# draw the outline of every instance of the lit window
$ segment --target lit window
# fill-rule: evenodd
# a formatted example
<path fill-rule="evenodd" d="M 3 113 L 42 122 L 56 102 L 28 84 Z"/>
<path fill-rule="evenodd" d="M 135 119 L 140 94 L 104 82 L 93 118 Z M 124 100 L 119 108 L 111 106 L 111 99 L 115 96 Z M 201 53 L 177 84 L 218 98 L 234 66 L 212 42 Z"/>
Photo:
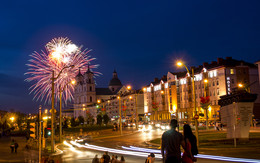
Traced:
<path fill-rule="evenodd" d="M 234 74 L 234 69 L 230 69 L 230 74 Z"/>

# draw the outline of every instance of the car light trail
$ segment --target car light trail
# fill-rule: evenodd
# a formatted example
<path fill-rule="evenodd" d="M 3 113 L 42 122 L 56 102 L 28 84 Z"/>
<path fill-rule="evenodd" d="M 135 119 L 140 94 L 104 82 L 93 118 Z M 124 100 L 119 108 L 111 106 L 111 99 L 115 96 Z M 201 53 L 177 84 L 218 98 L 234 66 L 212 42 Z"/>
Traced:
<path fill-rule="evenodd" d="M 73 151 L 81 154 L 82 152 L 79 151 L 74 148 L 71 144 L 75 145 L 76 146 L 82 148 L 82 147 L 84 148 L 101 151 L 108 151 L 112 153 L 122 154 L 136 156 L 142 157 L 146 157 L 151 153 L 155 153 L 155 157 L 160 159 L 162 158 L 160 150 L 143 148 L 131 146 L 129 147 L 122 146 L 123 149 L 127 149 L 126 150 L 122 150 L 104 147 L 96 146 L 97 145 L 92 145 L 85 143 L 85 145 L 80 145 L 82 144 L 77 143 L 77 141 L 70 141 L 70 144 L 65 141 L 64 144 L 70 147 Z M 198 158 L 215 160 L 226 161 L 235 162 L 254 163 L 260 163 L 260 160 L 252 159 L 238 158 L 230 157 L 216 156 L 212 155 L 208 155 L 198 154 L 196 157 Z"/>
<path fill-rule="evenodd" d="M 84 145 L 79 144 L 75 141 L 70 141 L 70 143 L 78 147 L 90 149 L 94 150 L 103 151 L 108 151 L 112 153 L 122 154 L 136 156 L 142 157 L 146 157 L 151 153 L 142 152 L 138 152 L 123 150 L 110 148 L 97 146 L 88 144 L 87 143 Z M 156 158 L 162 158 L 161 155 L 156 155 Z M 73 147 L 72 145 L 69 147 Z"/>
<path fill-rule="evenodd" d="M 237 158 L 231 157 L 218 156 L 210 155 L 199 154 L 195 156 L 198 158 L 209 159 L 211 159 L 223 161 L 240 162 L 249 163 L 260 163 L 260 160 L 254 159 Z M 123 149 L 138 151 L 143 152 L 155 153 L 160 154 L 161 152 L 160 150 L 152 149 L 143 148 L 131 146 L 130 147 L 126 147 L 122 146 Z"/>

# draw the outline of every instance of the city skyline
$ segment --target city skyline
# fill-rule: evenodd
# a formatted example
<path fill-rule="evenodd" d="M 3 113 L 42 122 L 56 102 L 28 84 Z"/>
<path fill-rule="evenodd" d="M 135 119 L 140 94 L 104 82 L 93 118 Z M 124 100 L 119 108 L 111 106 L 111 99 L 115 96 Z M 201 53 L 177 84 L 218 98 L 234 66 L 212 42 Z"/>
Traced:
<path fill-rule="evenodd" d="M 54 37 L 69 37 L 75 44 L 94 50 L 89 54 L 97 60 L 92 64 L 101 64 L 97 70 L 104 74 L 96 79 L 97 87 L 106 87 L 111 78 L 114 68 L 118 72 L 118 76 L 124 85 L 131 84 L 135 88 L 139 88 L 148 84 L 156 77 L 161 77 L 169 71 L 182 71 L 186 69 L 177 69 L 174 64 L 179 59 L 185 61 L 187 66 L 197 66 L 205 62 L 216 61 L 218 57 L 231 57 L 253 63 L 260 59 L 258 55 L 260 34 L 258 30 L 260 10 L 258 11 L 259 2 L 253 1 L 245 5 L 242 1 L 228 2 L 213 1 L 201 3 L 201 1 L 186 4 L 179 2 L 168 2 L 162 3 L 148 2 L 133 2 L 128 4 L 117 2 L 112 2 L 100 4 L 84 2 L 77 4 L 73 2 L 66 1 L 62 6 L 55 2 L 51 5 L 59 13 L 67 9 L 72 9 L 70 14 L 61 16 L 53 14 L 50 9 L 42 13 L 46 8 L 46 4 L 36 4 L 25 2 L 18 2 L 12 5 L 5 1 L 1 12 L 3 23 L 1 28 L 0 63 L 0 110 L 7 110 L 13 109 L 23 112 L 36 112 L 40 102 L 32 101 L 33 96 L 28 94 L 31 83 L 24 83 L 27 61 L 31 52 L 44 50 L 44 45 Z M 29 11 L 24 12 L 22 8 Z"/>

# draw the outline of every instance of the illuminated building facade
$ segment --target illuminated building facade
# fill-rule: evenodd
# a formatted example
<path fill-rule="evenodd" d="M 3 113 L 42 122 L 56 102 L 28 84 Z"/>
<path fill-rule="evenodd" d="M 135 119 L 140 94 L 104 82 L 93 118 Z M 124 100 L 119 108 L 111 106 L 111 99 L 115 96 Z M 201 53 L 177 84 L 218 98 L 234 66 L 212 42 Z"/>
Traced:
<path fill-rule="evenodd" d="M 227 94 L 231 94 L 234 89 L 238 89 L 238 84 L 240 83 L 246 87 L 248 86 L 251 93 L 260 94 L 259 77 L 257 65 L 243 61 L 239 61 L 228 57 L 226 59 L 220 58 L 216 61 L 209 63 L 204 63 L 200 66 L 194 67 L 195 85 L 196 107 L 200 116 L 199 121 L 204 121 L 206 117 L 205 112 L 200 106 L 200 97 L 209 96 L 210 98 L 210 105 L 208 115 L 210 121 L 217 120 L 220 118 L 218 101 L 220 97 Z M 150 115 L 150 120 L 154 120 L 155 112 L 153 109 L 153 102 L 159 102 L 158 117 L 160 121 L 169 120 L 169 117 L 174 117 L 179 119 L 179 121 L 186 122 L 192 122 L 194 115 L 194 102 L 192 80 L 191 74 L 190 75 L 187 71 L 178 73 L 168 72 L 167 76 L 167 80 L 161 80 L 157 82 L 152 82 L 147 88 L 144 98 L 145 107 L 144 110 L 146 115 Z M 260 103 L 260 95 L 255 103 L 256 105 Z M 164 91 L 165 94 L 159 95 L 159 91 Z M 207 78 L 207 83 L 203 81 Z"/>
<path fill-rule="evenodd" d="M 168 97 L 168 87 L 167 78 L 168 77 L 164 76 L 159 80 L 158 78 L 155 78 L 153 82 L 152 82 L 146 87 L 146 91 L 144 93 L 144 109 L 145 117 L 150 121 L 165 121 L 165 122 L 171 119 L 171 116 L 169 112 Z"/>
<path fill-rule="evenodd" d="M 106 101 L 108 100 L 119 92 L 119 90 L 123 87 L 120 80 L 118 78 L 117 73 L 114 69 L 113 76 L 114 77 L 110 80 L 108 88 L 96 88 L 96 86 L 93 73 L 88 67 L 88 69 L 85 73 L 81 74 L 80 69 L 78 74 L 76 77 L 76 82 L 74 96 L 74 117 L 78 117 L 81 116 L 86 117 L 87 113 L 92 115 L 94 118 L 96 115 L 97 109 L 94 108 L 96 108 L 97 100 Z"/>
<path fill-rule="evenodd" d="M 74 117 L 76 118 L 82 116 L 85 118 L 90 115 L 95 119 L 98 113 L 102 113 L 102 114 L 106 113 L 110 118 L 114 119 L 118 118 L 119 112 L 119 99 L 117 99 L 117 96 L 122 96 L 120 100 L 121 100 L 122 117 L 126 117 L 130 120 L 135 115 L 136 111 L 136 107 L 137 107 L 139 115 L 143 115 L 144 107 L 144 99 L 142 93 L 135 94 L 135 90 L 129 90 L 124 86 L 122 84 L 117 75 L 116 71 L 113 72 L 113 78 L 110 80 L 108 88 L 96 88 L 94 77 L 94 75 L 89 68 L 83 75 L 80 71 L 76 77 L 77 83 L 75 87 L 74 100 Z"/>

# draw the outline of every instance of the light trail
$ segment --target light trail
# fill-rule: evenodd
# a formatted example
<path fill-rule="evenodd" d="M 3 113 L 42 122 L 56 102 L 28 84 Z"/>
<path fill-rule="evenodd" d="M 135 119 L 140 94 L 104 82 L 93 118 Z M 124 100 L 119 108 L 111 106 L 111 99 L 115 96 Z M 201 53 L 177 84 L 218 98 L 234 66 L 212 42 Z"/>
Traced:
<path fill-rule="evenodd" d="M 75 141 L 70 141 L 70 143 L 78 147 L 85 148 L 93 150 L 102 151 L 108 151 L 112 153 L 122 154 L 135 156 L 142 157 L 146 157 L 151 153 L 142 152 L 138 152 L 123 150 L 115 149 L 111 148 L 103 147 L 87 144 L 87 143 L 84 145 L 79 144 Z M 156 158 L 162 158 L 162 156 L 158 154 L 157 153 Z M 71 146 L 71 147 L 75 148 L 72 146 Z"/>
<path fill-rule="evenodd" d="M 70 141 L 70 143 L 76 146 L 81 148 L 85 148 L 93 150 L 102 151 L 107 151 L 113 153 L 129 155 L 141 157 L 146 157 L 151 153 L 155 153 L 155 157 L 161 159 L 163 159 L 162 158 L 160 150 L 143 148 L 132 146 L 128 147 L 122 146 L 123 149 L 127 149 L 126 150 L 122 150 L 104 147 L 96 146 L 97 145 L 92 145 L 85 143 L 85 145 L 82 145 L 78 143 L 75 141 Z M 260 163 L 260 160 L 254 159 L 239 158 L 229 157 L 219 156 L 209 155 L 199 154 L 195 156 L 197 157 L 195 158 L 209 159 L 213 160 L 226 161 L 234 162 L 253 163 Z M 70 147 L 73 151 L 77 152 L 81 152 L 77 150 L 71 145 L 65 141 L 64 144 Z"/>
<path fill-rule="evenodd" d="M 196 158 L 210 159 L 224 161 L 238 162 L 251 163 L 260 163 L 260 160 L 254 159 L 237 158 L 231 157 L 217 156 L 211 155 L 207 155 L 199 154 L 195 156 L 197 157 Z M 144 152 L 155 153 L 160 154 L 161 152 L 160 150 L 152 149 L 143 148 L 131 146 L 130 147 L 126 147 L 122 146 L 123 149 L 127 149 L 128 150 Z"/>

